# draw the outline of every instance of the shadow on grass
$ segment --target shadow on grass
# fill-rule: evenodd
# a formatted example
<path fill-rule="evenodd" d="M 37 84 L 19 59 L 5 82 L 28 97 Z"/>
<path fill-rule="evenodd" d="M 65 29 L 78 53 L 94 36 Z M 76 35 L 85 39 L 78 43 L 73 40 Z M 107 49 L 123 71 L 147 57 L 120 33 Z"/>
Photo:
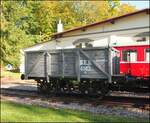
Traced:
<path fill-rule="evenodd" d="M 56 116 L 56 119 L 58 115 L 59 116 L 63 117 L 62 118 L 62 121 L 59 122 L 63 122 L 64 119 L 64 121 L 68 121 L 72 120 L 70 121 L 74 120 L 69 118 L 73 117 L 72 116 L 77 119 L 82 119 L 84 121 L 93 122 L 97 122 L 100 120 L 93 118 L 91 120 L 90 115 L 90 113 L 86 112 L 81 113 L 77 111 L 72 110 L 60 109 L 47 108 L 43 108 L 36 106 L 26 105 L 14 103 L 8 102 L 3 102 L 5 103 L 11 107 L 12 107 L 17 110 L 18 110 L 21 112 L 19 113 L 24 113 L 22 112 L 21 111 L 25 111 L 26 113 L 28 112 L 32 112 L 35 116 L 40 117 L 41 117 L 41 119 L 48 116 L 48 117 L 54 115 Z M 57 122 L 57 118 L 56 120 Z"/>

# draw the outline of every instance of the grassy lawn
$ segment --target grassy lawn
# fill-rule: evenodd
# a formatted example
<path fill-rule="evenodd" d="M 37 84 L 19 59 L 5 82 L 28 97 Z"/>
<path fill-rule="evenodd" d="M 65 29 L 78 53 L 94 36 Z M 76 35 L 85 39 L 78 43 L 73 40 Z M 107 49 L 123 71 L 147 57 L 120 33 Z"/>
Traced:
<path fill-rule="evenodd" d="M 0 78 L 9 77 L 15 79 L 19 79 L 21 74 L 22 73 L 13 72 L 5 70 L 1 70 Z"/>
<path fill-rule="evenodd" d="M 74 110 L 62 109 L 44 108 L 36 106 L 19 104 L 5 101 L 2 101 L 1 104 L 1 122 L 28 122 L 26 121 L 35 122 L 65 122 L 69 121 L 80 122 L 105 122 L 103 121 L 112 122 L 141 122 L 144 120 L 140 119 L 132 119 L 120 117 L 111 116 L 101 115 L 94 115 L 88 112 L 82 112 Z"/>

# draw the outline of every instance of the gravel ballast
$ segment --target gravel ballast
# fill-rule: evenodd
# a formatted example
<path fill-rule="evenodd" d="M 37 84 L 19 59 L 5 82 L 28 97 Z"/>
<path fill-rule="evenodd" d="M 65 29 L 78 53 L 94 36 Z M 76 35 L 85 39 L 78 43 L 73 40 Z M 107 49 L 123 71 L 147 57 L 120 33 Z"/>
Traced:
<path fill-rule="evenodd" d="M 53 101 L 49 99 L 50 100 L 44 100 L 40 98 L 23 98 L 17 97 L 1 96 L 1 99 L 4 100 L 10 101 L 23 104 L 36 105 L 47 108 L 50 107 L 58 109 L 61 108 L 69 109 L 73 109 L 82 111 L 86 111 L 97 114 L 110 115 L 116 116 L 120 116 L 132 118 L 140 118 L 149 119 L 149 111 L 142 110 L 137 108 L 128 108 L 117 106 L 101 105 L 103 104 L 94 106 L 88 103 L 82 103 L 82 104 L 75 102 L 66 103 L 62 101 Z"/>

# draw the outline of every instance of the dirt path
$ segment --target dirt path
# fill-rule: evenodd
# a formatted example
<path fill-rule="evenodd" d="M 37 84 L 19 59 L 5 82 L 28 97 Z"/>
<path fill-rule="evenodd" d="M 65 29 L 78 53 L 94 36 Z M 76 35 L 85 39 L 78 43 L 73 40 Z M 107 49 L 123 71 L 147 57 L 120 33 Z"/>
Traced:
<path fill-rule="evenodd" d="M 36 81 L 32 80 L 25 80 L 15 79 L 9 78 L 11 79 L 7 78 L 2 78 L 1 81 L 2 79 L 1 84 L 0 88 L 1 87 L 2 88 L 9 89 L 7 88 L 12 89 L 26 90 L 30 90 L 37 91 L 37 86 Z"/>
<path fill-rule="evenodd" d="M 36 81 L 32 80 L 26 80 L 16 79 L 9 77 L 2 77 L 4 78 L 0 78 L 1 80 L 1 86 L 2 84 L 15 83 L 36 83 Z"/>

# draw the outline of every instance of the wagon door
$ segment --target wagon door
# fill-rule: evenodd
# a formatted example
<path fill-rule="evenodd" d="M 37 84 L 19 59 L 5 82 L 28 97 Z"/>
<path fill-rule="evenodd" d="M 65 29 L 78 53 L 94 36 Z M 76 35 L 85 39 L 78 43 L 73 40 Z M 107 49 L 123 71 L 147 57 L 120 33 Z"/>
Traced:
<path fill-rule="evenodd" d="M 41 77 L 45 77 L 45 69 L 44 64 L 45 66 L 45 53 L 43 52 L 27 52 L 25 56 L 25 74 L 26 78 L 30 77 L 31 78 Z"/>

